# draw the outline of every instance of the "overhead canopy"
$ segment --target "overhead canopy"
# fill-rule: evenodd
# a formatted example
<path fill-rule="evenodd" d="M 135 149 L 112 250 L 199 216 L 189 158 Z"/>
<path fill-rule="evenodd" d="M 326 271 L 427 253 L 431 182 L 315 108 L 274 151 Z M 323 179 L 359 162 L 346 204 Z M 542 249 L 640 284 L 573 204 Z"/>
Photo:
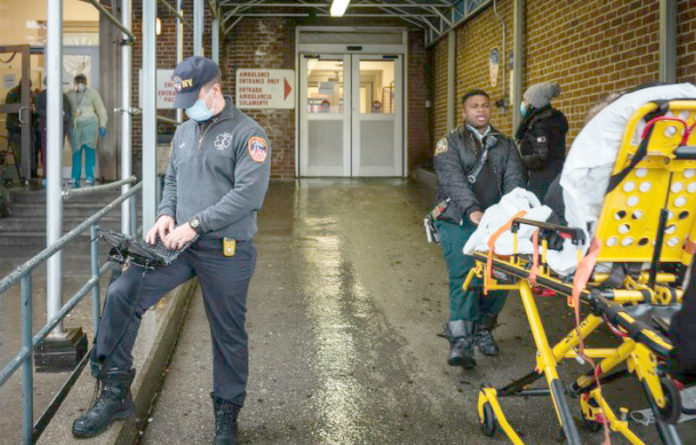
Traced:
<path fill-rule="evenodd" d="M 488 4 L 492 0 L 461 0 L 457 1 L 445 0 L 352 0 L 344 16 L 362 19 L 368 24 L 370 18 L 396 18 L 411 26 L 424 30 L 426 46 L 432 44 L 454 27 Z M 330 17 L 329 9 L 332 0 L 218 0 L 217 4 L 220 8 L 222 29 L 225 34 L 231 32 L 237 23 L 245 17 Z"/>

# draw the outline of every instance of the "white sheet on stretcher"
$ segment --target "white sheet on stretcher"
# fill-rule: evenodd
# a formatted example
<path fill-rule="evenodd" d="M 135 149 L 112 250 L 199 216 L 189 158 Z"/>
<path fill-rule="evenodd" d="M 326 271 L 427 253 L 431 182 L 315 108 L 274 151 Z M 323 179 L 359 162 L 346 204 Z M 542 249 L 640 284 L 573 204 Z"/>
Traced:
<path fill-rule="evenodd" d="M 696 86 L 689 83 L 651 87 L 621 96 L 597 114 L 581 131 L 575 139 L 568 153 L 561 175 L 561 183 L 565 208 L 565 217 L 570 227 L 583 228 L 588 241 L 583 247 L 583 253 L 589 246 L 589 241 L 594 234 L 594 227 L 600 215 L 605 194 L 626 126 L 631 115 L 645 104 L 652 101 L 685 98 L 696 99 Z M 475 251 L 488 251 L 488 237 L 520 210 L 528 210 L 525 218 L 544 221 L 550 213 L 550 208 L 541 205 L 534 195 L 524 189 L 516 189 L 503 197 L 500 203 L 487 209 L 478 228 L 472 235 L 464 247 L 464 253 L 469 255 Z M 552 270 L 561 275 L 569 275 L 574 271 L 577 263 L 577 247 L 569 240 L 565 240 L 562 251 L 549 251 L 547 261 Z M 533 247 L 530 240 L 535 228 L 522 225 L 518 238 L 518 253 L 531 255 Z M 508 256 L 512 251 L 512 234 L 508 230 L 496 240 L 495 253 Z M 635 144 L 641 135 L 645 122 L 641 122 L 633 136 Z"/>
<path fill-rule="evenodd" d="M 546 221 L 550 215 L 552 211 L 549 207 L 541 204 L 535 194 L 521 188 L 517 188 L 502 197 L 499 203 L 488 208 L 484 214 L 477 229 L 469 238 L 463 249 L 464 254 L 471 255 L 474 251 L 483 252 L 489 252 L 488 243 L 490 236 L 506 223 L 516 214 L 521 211 L 527 211 L 522 218 L 537 221 Z M 549 250 L 547 254 L 547 262 L 552 269 L 565 271 L 564 267 L 570 263 L 574 269 L 577 259 L 576 246 L 573 246 L 571 240 L 565 240 L 563 250 L 559 251 Z M 529 225 L 521 225 L 518 232 L 518 239 L 517 254 L 533 254 L 532 235 L 537 228 Z M 513 255 L 513 236 L 510 230 L 506 230 L 498 238 L 495 243 L 495 252 L 499 255 Z"/>

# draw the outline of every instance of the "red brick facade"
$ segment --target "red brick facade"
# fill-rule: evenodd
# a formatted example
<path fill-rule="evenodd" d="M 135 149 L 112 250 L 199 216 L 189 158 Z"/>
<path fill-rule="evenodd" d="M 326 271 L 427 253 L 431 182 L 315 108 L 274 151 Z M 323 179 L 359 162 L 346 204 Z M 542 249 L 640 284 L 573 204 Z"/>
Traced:
<path fill-rule="evenodd" d="M 527 0 L 526 5 L 526 18 L 525 73 L 522 89 L 540 81 L 557 81 L 562 87 L 563 93 L 554 100 L 554 105 L 566 114 L 570 125 L 569 144 L 581 128 L 587 111 L 594 102 L 612 91 L 638 85 L 658 78 L 659 24 L 659 2 L 630 0 L 588 1 Z M 498 85 L 493 89 L 489 81 L 488 54 L 492 47 L 502 48 L 502 36 L 500 20 L 493 15 L 493 8 L 489 7 L 456 29 L 457 53 L 456 88 L 458 98 L 466 90 L 473 88 L 485 88 L 494 101 L 501 97 L 502 64 L 498 78 Z M 696 81 L 696 0 L 679 0 L 678 50 L 677 81 Z M 447 39 L 443 38 L 430 49 L 436 70 L 433 87 L 435 110 L 433 114 L 431 144 L 446 132 Z M 512 0 L 498 0 L 497 10 L 507 24 L 507 53 L 513 48 Z M 498 110 L 493 113 L 492 123 L 504 132 L 511 133 L 511 113 L 503 114 Z M 457 103 L 457 122 L 461 113 L 461 104 Z"/>
<path fill-rule="evenodd" d="M 220 64 L 223 75 L 223 86 L 225 93 L 234 96 L 236 68 L 295 69 L 295 19 L 280 18 L 242 19 L 227 36 L 221 38 Z M 413 32 L 409 35 L 408 76 L 408 134 L 409 158 L 408 167 L 410 172 L 415 163 L 425 161 L 429 155 L 429 118 L 425 103 L 430 97 L 425 75 L 427 51 L 424 46 L 422 33 Z M 272 145 L 272 176 L 278 178 L 295 178 L 295 110 L 277 109 L 261 110 L 244 110 L 265 129 Z M 173 67 L 176 59 L 175 16 L 160 5 L 158 15 L 162 21 L 162 33 L 158 38 L 158 68 Z M 134 80 L 141 65 L 142 51 L 140 38 L 141 26 L 141 4 L 136 2 L 134 6 L 133 32 L 137 36 L 133 51 L 133 66 Z M 137 117 L 133 122 L 133 140 L 134 172 L 140 172 L 141 148 L 141 122 Z M 192 29 L 184 27 L 184 56 L 192 54 Z M 205 52 L 209 56 L 210 46 L 210 14 L 206 9 L 206 27 L 204 37 Z M 173 132 L 173 126 L 159 123 L 159 133 Z M 186 6 L 185 17 L 192 18 L 192 3 L 184 2 Z M 139 91 L 134 81 L 133 104 L 137 104 Z M 159 111 L 162 115 L 173 117 L 175 112 Z"/>
<path fill-rule="evenodd" d="M 237 24 L 225 43 L 221 56 L 221 67 L 224 79 L 224 89 L 234 96 L 235 89 L 235 73 L 237 68 L 295 69 L 295 27 L 293 21 L 283 18 L 270 18 L 265 20 L 243 19 Z M 295 109 L 265 109 L 263 110 L 243 110 L 250 116 L 256 120 L 266 132 L 272 146 L 272 176 L 280 178 L 295 178 Z"/>

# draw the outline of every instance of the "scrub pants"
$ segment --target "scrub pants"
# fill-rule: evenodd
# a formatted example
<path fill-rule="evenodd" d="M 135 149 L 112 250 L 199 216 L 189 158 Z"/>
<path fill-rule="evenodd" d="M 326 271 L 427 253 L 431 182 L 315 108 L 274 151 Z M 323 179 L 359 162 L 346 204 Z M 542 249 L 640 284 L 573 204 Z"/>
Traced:
<path fill-rule="evenodd" d="M 71 130 L 71 142 L 73 146 L 72 171 L 72 177 L 76 186 L 78 186 L 82 172 L 82 159 L 84 151 L 85 165 L 85 176 L 88 183 L 93 184 L 94 180 L 94 169 L 96 158 L 95 150 L 97 142 L 98 121 L 96 117 L 83 119 L 79 121 L 73 122 L 73 127 Z"/>
<path fill-rule="evenodd" d="M 158 302 L 163 295 L 194 276 L 199 279 L 212 338 L 214 395 L 241 407 L 244 403 L 248 373 L 248 344 L 245 323 L 247 291 L 256 264 L 256 249 L 252 241 L 237 241 L 235 256 L 229 257 L 222 256 L 222 239 L 202 239 L 195 242 L 170 265 L 159 267 L 152 271 L 146 271 L 136 266 L 131 266 L 109 286 L 103 314 L 96 339 L 96 350 L 92 365 L 93 372 L 102 366 L 127 371 L 132 368 L 132 350 L 143 313 Z"/>
<path fill-rule="evenodd" d="M 84 151 L 85 165 L 85 175 L 87 183 L 93 184 L 94 180 L 95 153 L 95 149 L 87 146 L 88 145 L 83 145 L 80 149 L 73 152 L 72 169 L 72 177 L 75 184 L 79 184 L 81 175 L 82 157 Z"/>
<path fill-rule="evenodd" d="M 434 223 L 440 235 L 440 243 L 443 255 L 447 265 L 449 279 L 450 321 L 463 320 L 478 323 L 496 316 L 503 308 L 507 295 L 507 291 L 489 291 L 487 296 L 482 293 L 482 281 L 475 277 L 465 293 L 463 289 L 463 283 L 470 269 L 476 265 L 473 257 L 463 254 L 462 249 L 471 235 L 477 228 L 466 220 L 462 226 L 446 221 L 439 220 Z"/>

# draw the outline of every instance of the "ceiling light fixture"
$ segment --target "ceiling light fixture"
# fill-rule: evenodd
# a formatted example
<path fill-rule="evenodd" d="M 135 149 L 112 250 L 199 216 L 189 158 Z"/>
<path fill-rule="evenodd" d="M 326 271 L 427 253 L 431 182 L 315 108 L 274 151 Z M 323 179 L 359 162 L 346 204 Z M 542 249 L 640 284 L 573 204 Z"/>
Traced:
<path fill-rule="evenodd" d="M 330 15 L 333 17 L 342 17 L 344 14 L 351 0 L 333 0 L 330 9 Z"/>

